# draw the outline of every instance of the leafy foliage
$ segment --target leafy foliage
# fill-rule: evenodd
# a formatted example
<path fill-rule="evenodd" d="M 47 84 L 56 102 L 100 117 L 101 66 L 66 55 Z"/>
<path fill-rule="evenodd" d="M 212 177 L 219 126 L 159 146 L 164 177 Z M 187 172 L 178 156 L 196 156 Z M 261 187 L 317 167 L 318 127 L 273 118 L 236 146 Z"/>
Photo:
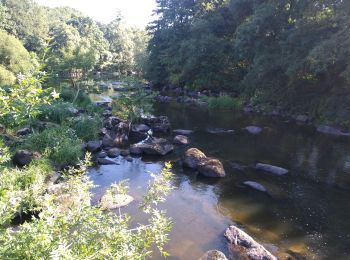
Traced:
<path fill-rule="evenodd" d="M 140 119 L 142 116 L 152 112 L 153 107 L 152 104 L 154 95 L 147 93 L 143 88 L 136 87 L 133 92 L 125 93 L 121 94 L 113 100 L 112 104 L 113 108 L 113 113 L 125 120 L 132 121 L 130 122 Z"/>
<path fill-rule="evenodd" d="M 75 132 L 71 129 L 67 127 L 52 127 L 54 128 L 49 128 L 39 133 L 35 133 L 30 135 L 25 141 L 25 147 L 31 150 L 40 152 L 45 154 L 56 163 L 63 165 L 74 165 L 78 162 L 82 155 L 82 142 L 77 136 Z"/>
<path fill-rule="evenodd" d="M 247 101 L 261 108 L 274 107 L 294 113 L 308 113 L 312 116 L 337 123 L 350 121 L 350 105 L 348 96 L 349 76 L 349 55 L 350 49 L 349 40 L 349 1 L 327 0 L 306 1 L 246 0 L 173 0 L 167 1 L 157 0 L 158 7 L 156 11 L 159 18 L 150 25 L 149 30 L 152 34 L 149 46 L 149 58 L 146 77 L 157 85 L 172 84 L 198 89 L 211 89 L 217 91 L 229 91 L 242 96 Z"/>
<path fill-rule="evenodd" d="M 10 88 L 4 87 L 0 87 L 0 120 L 9 125 L 15 126 L 20 125 L 24 123 L 28 120 L 32 119 L 36 117 L 40 114 L 40 108 L 42 104 L 48 104 L 55 98 L 57 93 L 54 91 L 50 93 L 50 89 L 44 90 L 41 85 L 41 78 L 40 74 L 37 76 L 31 76 L 27 77 L 22 75 L 19 76 L 19 83 L 11 86 Z"/>
<path fill-rule="evenodd" d="M 93 116 L 82 116 L 74 119 L 72 123 L 72 129 L 74 129 L 78 137 L 84 141 L 89 141 L 98 139 L 98 135 L 99 131 L 102 127 L 102 118 L 97 115 Z"/>
<path fill-rule="evenodd" d="M 0 229 L 0 257 L 6 259 L 38 259 L 42 258 L 89 259 L 144 259 L 151 256 L 153 246 L 157 246 L 164 255 L 163 246 L 167 239 L 166 233 L 171 228 L 171 223 L 164 213 L 153 208 L 148 211 L 149 217 L 148 222 L 144 224 L 138 224 L 135 228 L 131 227 L 130 218 L 127 214 L 108 212 L 103 211 L 100 207 L 91 207 L 89 203 L 91 198 L 90 190 L 92 183 L 84 175 L 89 164 L 89 156 L 81 163 L 79 168 L 71 168 L 64 175 L 65 182 L 54 185 L 56 192 L 37 194 L 36 199 L 40 198 L 40 204 L 41 212 L 38 218 L 33 218 L 31 222 L 27 222 L 21 225 L 17 231 L 2 225 Z M 150 188 L 151 194 L 147 195 L 147 205 L 153 205 L 155 201 L 160 201 L 156 196 L 165 196 L 171 188 L 162 185 L 170 186 L 171 175 L 167 166 L 164 174 L 160 174 Z M 7 207 L 12 203 L 0 197 L 1 204 Z M 126 191 L 124 188 L 114 190 L 120 192 Z M 15 172 L 17 178 L 22 175 Z M 23 192 L 18 186 L 17 191 Z M 3 224 L 3 214 L 1 219 Z M 67 203 L 62 204 L 63 200 Z M 156 189 L 160 189 L 159 193 Z"/>

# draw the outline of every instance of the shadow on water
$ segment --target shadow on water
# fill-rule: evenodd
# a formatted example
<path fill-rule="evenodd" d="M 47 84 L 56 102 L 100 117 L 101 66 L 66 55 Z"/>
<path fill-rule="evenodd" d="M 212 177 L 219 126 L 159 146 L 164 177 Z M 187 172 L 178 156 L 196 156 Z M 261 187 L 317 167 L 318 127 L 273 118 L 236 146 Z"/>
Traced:
<path fill-rule="evenodd" d="M 217 249 L 227 252 L 223 232 L 230 223 L 236 223 L 242 226 L 247 232 L 274 252 L 288 252 L 293 255 L 301 255 L 308 259 L 327 259 L 331 257 L 338 259 L 346 259 L 350 254 L 350 210 L 347 206 L 350 195 L 350 141 L 345 139 L 337 139 L 317 134 L 313 128 L 280 121 L 276 119 L 260 117 L 233 112 L 211 113 L 205 110 L 175 105 L 159 105 L 156 110 L 156 114 L 168 116 L 174 129 L 178 128 L 196 130 L 190 137 L 191 146 L 199 148 L 209 156 L 214 156 L 223 161 L 227 174 L 226 179 L 214 180 L 203 178 L 190 171 L 183 170 L 179 161 L 185 148 L 177 148 L 173 154 L 164 158 L 151 158 L 136 159 L 131 163 L 119 158 L 121 165 L 105 166 L 90 170 L 91 179 L 99 186 L 93 189 L 96 194 L 95 203 L 112 183 L 129 178 L 132 195 L 140 202 L 151 172 L 159 173 L 164 161 L 174 161 L 174 172 L 176 176 L 173 182 L 175 188 L 163 207 L 174 220 L 174 227 L 170 235 L 171 241 L 166 248 L 172 256 L 170 259 L 198 259 L 206 250 Z M 257 161 L 280 166 L 290 170 L 289 175 L 279 177 L 255 171 L 254 166 Z M 265 185 L 270 196 L 247 188 L 241 183 L 248 180 L 255 181 Z M 263 132 L 255 137 L 241 130 L 248 125 L 256 125 L 263 128 Z M 135 221 L 142 221 L 136 202 L 126 209 L 133 217 Z M 217 135 L 205 131 L 211 128 L 233 129 L 236 133 Z M 245 168 L 241 172 L 232 167 L 231 162 L 240 162 Z"/>

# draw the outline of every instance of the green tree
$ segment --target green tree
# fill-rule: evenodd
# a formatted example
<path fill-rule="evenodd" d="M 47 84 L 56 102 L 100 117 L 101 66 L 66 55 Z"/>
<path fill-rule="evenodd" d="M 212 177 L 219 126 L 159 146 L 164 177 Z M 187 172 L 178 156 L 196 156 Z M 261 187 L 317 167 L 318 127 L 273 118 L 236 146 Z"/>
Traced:
<path fill-rule="evenodd" d="M 20 73 L 24 74 L 29 73 L 35 70 L 38 65 L 35 60 L 32 56 L 23 46 L 21 42 L 14 37 L 5 32 L 0 29 L 0 39 L 1 37 L 0 46 L 0 85 L 9 84 L 15 83 L 16 75 Z"/>

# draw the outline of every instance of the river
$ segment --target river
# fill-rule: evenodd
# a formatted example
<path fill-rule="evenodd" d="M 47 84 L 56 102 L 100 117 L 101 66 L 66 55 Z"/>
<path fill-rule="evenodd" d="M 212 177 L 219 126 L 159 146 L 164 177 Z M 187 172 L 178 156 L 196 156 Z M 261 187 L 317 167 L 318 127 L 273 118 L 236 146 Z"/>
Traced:
<path fill-rule="evenodd" d="M 191 146 L 181 147 L 177 146 L 172 154 L 162 158 L 149 157 L 135 158 L 133 162 L 128 162 L 121 157 L 117 159 L 121 165 L 101 166 L 90 171 L 89 176 L 98 187 L 93 188 L 96 202 L 111 184 L 127 178 L 130 184 L 130 193 L 139 202 L 150 178 L 150 172 L 159 173 L 165 161 L 172 161 L 175 176 L 173 183 L 175 188 L 161 208 L 166 209 L 174 224 L 166 250 L 170 253 L 169 259 L 197 259 L 206 251 L 216 249 L 228 254 L 224 231 L 231 223 L 235 223 L 273 253 L 282 257 L 287 253 L 299 259 L 350 259 L 350 138 L 335 138 L 317 133 L 313 127 L 299 125 L 279 119 L 229 111 L 223 112 L 211 112 L 205 109 L 176 104 L 156 104 L 155 114 L 168 116 L 174 129 L 190 129 L 195 131 L 190 136 Z M 206 179 L 182 168 L 179 160 L 188 147 L 196 147 L 208 155 L 219 159 L 223 162 L 227 176 L 221 180 Z M 276 176 L 255 171 L 253 167 L 257 161 L 280 166 L 290 170 L 287 176 Z M 242 183 L 249 180 L 259 182 L 267 188 L 269 195 L 245 187 Z M 134 203 L 124 209 L 131 215 L 134 222 L 142 221 L 143 216 L 138 213 L 138 204 Z M 250 125 L 263 127 L 262 134 L 252 135 L 240 129 Z M 207 132 L 212 128 L 234 129 L 235 133 L 218 135 Z M 231 166 L 233 162 L 247 167 L 240 171 Z M 163 259 L 156 254 L 152 259 Z"/>

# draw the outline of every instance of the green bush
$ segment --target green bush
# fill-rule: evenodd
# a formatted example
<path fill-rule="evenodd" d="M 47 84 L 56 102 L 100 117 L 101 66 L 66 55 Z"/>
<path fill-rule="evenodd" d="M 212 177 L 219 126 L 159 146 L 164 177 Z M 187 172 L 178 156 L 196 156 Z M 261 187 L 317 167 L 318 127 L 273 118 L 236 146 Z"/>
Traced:
<path fill-rule="evenodd" d="M 218 97 L 209 97 L 204 99 L 208 102 L 209 108 L 210 109 L 229 110 L 231 110 L 236 109 L 240 107 L 241 107 L 242 103 L 239 99 L 230 97 L 231 96 L 220 96 Z"/>
<path fill-rule="evenodd" d="M 56 102 L 50 105 L 43 105 L 40 110 L 41 110 L 41 115 L 40 113 L 39 119 L 42 120 L 52 122 L 59 124 L 61 124 L 71 117 L 74 116 L 75 109 L 71 103 L 63 102 Z"/>
<path fill-rule="evenodd" d="M 60 94 L 60 98 L 64 101 L 72 103 L 74 100 L 76 94 L 76 90 L 71 87 L 68 87 L 66 83 L 61 89 Z M 91 105 L 92 103 L 89 96 L 83 91 L 80 91 L 77 98 L 75 102 L 76 105 L 81 108 L 85 108 Z"/>
<path fill-rule="evenodd" d="M 102 118 L 96 115 L 94 116 L 84 116 L 77 118 L 75 118 L 72 124 L 72 127 L 75 131 L 78 137 L 85 141 L 89 141 L 97 139 L 99 130 L 102 128 Z"/>
<path fill-rule="evenodd" d="M 147 259 L 151 257 L 153 249 L 157 247 L 163 255 L 168 255 L 163 250 L 163 246 L 168 240 L 167 234 L 171 227 L 171 222 L 164 212 L 158 210 L 154 207 L 161 203 L 171 190 L 171 181 L 172 177 L 169 164 L 162 173 L 154 177 L 144 198 L 141 209 L 148 217 L 148 221 L 144 224 L 137 224 L 136 228 L 131 227 L 130 216 L 119 209 L 118 213 L 111 211 L 105 211 L 101 206 L 95 207 L 90 206 L 92 182 L 83 176 L 88 166 L 86 161 L 77 168 L 71 169 L 64 174 L 64 182 L 57 185 L 55 191 L 43 196 L 40 191 L 37 197 L 41 199 L 41 212 L 38 218 L 33 218 L 31 222 L 27 222 L 19 226 L 17 231 L 13 233 L 12 228 L 0 227 L 0 259 Z M 115 195 L 125 195 L 128 191 L 123 183 L 122 185 L 113 185 L 107 193 Z M 6 206 L 11 207 L 11 201 L 3 201 Z M 25 191 L 16 187 L 16 190 Z"/>
<path fill-rule="evenodd" d="M 29 167 L 24 169 L 12 168 L 4 168 L 0 176 L 0 226 L 9 224 L 16 214 L 28 213 L 38 211 L 43 203 L 42 196 L 46 189 L 46 181 L 49 175 L 53 173 L 51 166 L 48 161 L 44 160 L 34 161 Z"/>
<path fill-rule="evenodd" d="M 73 165 L 78 162 L 82 155 L 82 142 L 73 130 L 67 127 L 56 127 L 54 128 L 50 128 L 38 133 L 31 134 L 26 140 L 24 144 L 24 147 L 31 150 L 46 154 L 48 158 L 52 160 L 56 163 L 60 165 Z"/>

